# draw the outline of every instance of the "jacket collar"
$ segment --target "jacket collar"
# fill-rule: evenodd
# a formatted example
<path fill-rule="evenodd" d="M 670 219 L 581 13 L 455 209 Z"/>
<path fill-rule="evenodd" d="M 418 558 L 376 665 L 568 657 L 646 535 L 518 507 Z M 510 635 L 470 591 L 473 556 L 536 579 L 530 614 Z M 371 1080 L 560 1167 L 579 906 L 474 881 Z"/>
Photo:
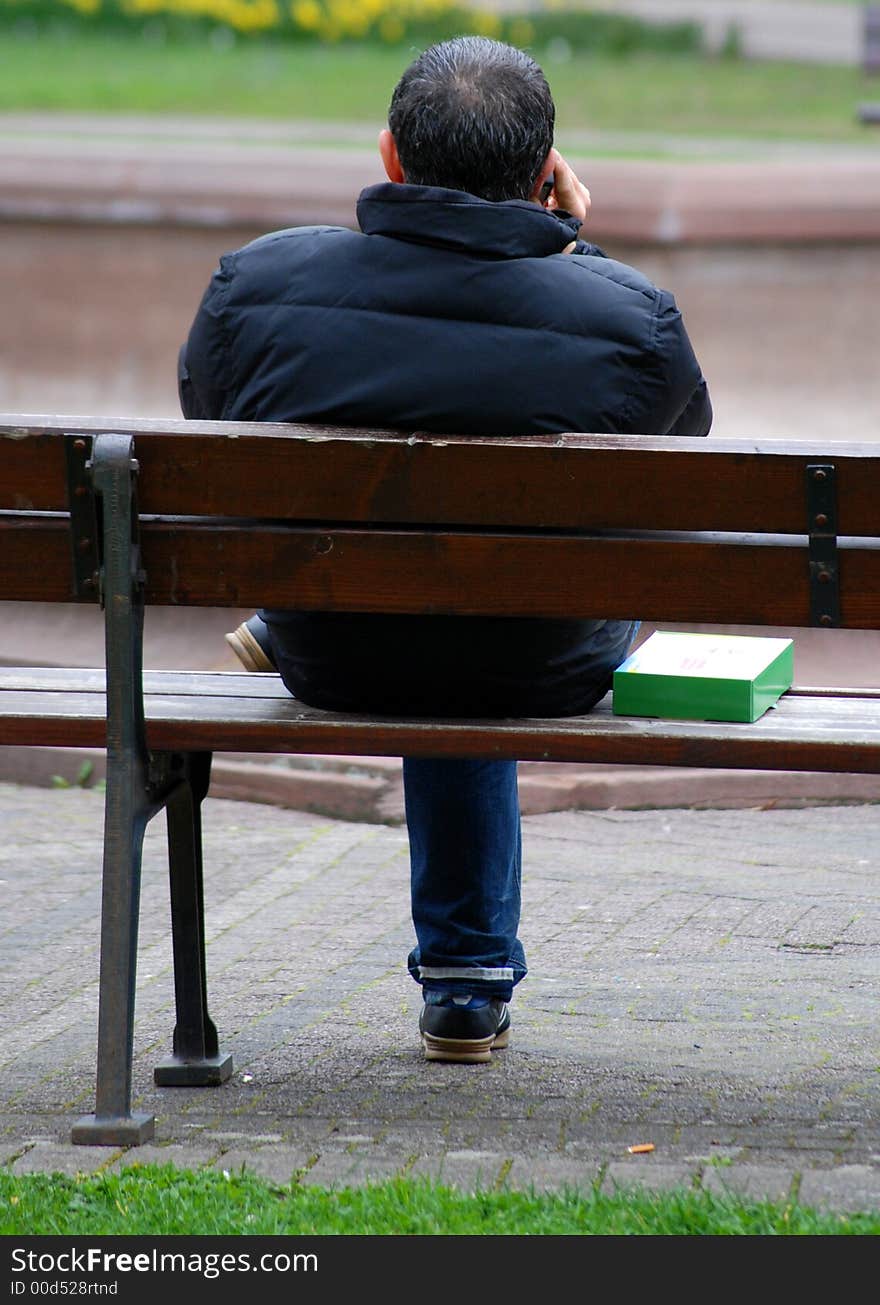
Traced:
<path fill-rule="evenodd" d="M 577 219 L 560 210 L 552 213 L 531 202 L 520 200 L 491 202 L 464 192 L 433 187 L 386 182 L 366 188 L 358 198 L 357 213 L 360 228 L 365 234 L 387 236 L 417 243 L 503 257 L 540 257 L 558 253 L 577 237 L 579 226 Z"/>

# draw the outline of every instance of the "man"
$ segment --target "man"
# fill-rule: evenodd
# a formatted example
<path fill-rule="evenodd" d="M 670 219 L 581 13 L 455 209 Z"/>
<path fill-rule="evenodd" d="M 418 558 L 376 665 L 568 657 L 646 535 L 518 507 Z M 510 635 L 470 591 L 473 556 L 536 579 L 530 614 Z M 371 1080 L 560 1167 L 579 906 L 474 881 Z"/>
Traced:
<path fill-rule="evenodd" d="M 712 419 L 706 386 L 672 296 L 578 237 L 591 205 L 589 193 L 553 145 L 554 104 L 542 71 L 526 53 L 484 38 L 462 37 L 433 47 L 414 60 L 397 85 L 378 145 L 389 182 L 366 188 L 358 202 L 359 231 L 318 226 L 274 232 L 221 259 L 181 353 L 180 388 L 183 411 L 190 418 L 313 422 L 480 435 L 585 432 L 706 435 Z M 321 709 L 460 716 L 561 715 L 586 712 L 604 695 L 635 634 L 638 623 L 268 612 L 260 613 L 228 638 L 246 665 L 278 669 L 293 695 Z M 403 759 L 416 943 L 407 966 L 424 993 L 420 1030 L 428 1059 L 483 1061 L 509 1040 L 511 992 L 527 971 L 519 938 L 521 852 L 515 762 Z"/>

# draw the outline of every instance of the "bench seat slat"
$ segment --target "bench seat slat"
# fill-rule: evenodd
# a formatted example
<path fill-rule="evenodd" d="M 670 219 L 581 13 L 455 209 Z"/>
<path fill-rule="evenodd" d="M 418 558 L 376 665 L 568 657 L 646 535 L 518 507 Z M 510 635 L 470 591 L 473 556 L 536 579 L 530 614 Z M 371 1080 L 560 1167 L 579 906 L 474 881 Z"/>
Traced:
<path fill-rule="evenodd" d="M 343 755 L 434 756 L 478 755 L 534 760 L 865 773 L 880 773 L 880 699 L 876 696 L 836 698 L 789 693 L 759 721 L 750 724 L 636 719 L 612 715 L 610 694 L 590 715 L 573 718 L 497 721 L 370 718 L 347 713 L 328 713 L 302 706 L 286 694 L 276 677 L 203 672 L 179 673 L 150 672 L 146 678 L 145 704 L 148 744 L 156 750 L 239 751 Z M 58 674 L 48 674 L 41 690 L 39 672 L 27 672 L 30 687 L 18 687 L 20 674 L 0 668 L 0 744 L 99 747 L 104 745 L 104 699 L 98 671 L 81 688 L 59 687 Z"/>
<path fill-rule="evenodd" d="M 157 697 L 163 694 L 182 695 L 197 692 L 202 696 L 261 698 L 289 701 L 290 696 L 277 673 L 243 673 L 239 671 L 184 671 L 166 670 L 156 671 L 147 669 L 143 674 L 144 689 L 151 696 Z M 104 693 L 106 681 L 104 668 L 32 667 L 0 667 L 0 691 L 42 691 L 59 690 Z M 799 700 L 805 697 L 856 699 L 860 701 L 880 698 L 880 687 L 848 687 L 798 684 L 791 691 Z M 193 675 L 197 677 L 194 688 Z"/>
<path fill-rule="evenodd" d="M 150 696 L 199 694 L 211 697 L 224 697 L 266 698 L 289 702 L 290 696 L 277 673 L 244 673 L 240 671 L 204 671 L 146 670 L 143 674 L 144 692 Z M 100 695 L 105 693 L 106 679 L 103 667 L 85 668 L 17 666 L 0 666 L 0 693 L 12 691 L 37 692 L 67 691 L 82 694 L 94 693 Z"/>

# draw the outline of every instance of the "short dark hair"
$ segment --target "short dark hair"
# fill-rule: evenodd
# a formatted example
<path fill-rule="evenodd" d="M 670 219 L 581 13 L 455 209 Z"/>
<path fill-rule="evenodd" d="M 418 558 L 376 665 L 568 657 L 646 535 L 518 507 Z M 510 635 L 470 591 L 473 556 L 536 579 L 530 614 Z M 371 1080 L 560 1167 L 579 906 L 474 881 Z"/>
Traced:
<path fill-rule="evenodd" d="M 428 48 L 406 69 L 393 93 L 388 120 L 407 183 L 463 190 L 488 200 L 529 199 L 553 141 L 555 106 L 543 71 L 531 57 L 517 48 L 484 37 L 461 36 Z"/>

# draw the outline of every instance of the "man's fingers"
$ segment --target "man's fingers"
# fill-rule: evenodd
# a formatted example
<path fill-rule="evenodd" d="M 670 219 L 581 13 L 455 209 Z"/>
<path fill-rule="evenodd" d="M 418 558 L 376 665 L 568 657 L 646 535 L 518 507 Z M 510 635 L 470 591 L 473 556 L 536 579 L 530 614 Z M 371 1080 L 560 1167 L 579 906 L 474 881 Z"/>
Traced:
<path fill-rule="evenodd" d="M 560 208 L 570 213 L 584 223 L 591 207 L 591 198 L 589 190 L 578 178 L 572 169 L 555 148 L 553 152 L 554 176 L 555 182 L 553 195 L 548 207 Z"/>

